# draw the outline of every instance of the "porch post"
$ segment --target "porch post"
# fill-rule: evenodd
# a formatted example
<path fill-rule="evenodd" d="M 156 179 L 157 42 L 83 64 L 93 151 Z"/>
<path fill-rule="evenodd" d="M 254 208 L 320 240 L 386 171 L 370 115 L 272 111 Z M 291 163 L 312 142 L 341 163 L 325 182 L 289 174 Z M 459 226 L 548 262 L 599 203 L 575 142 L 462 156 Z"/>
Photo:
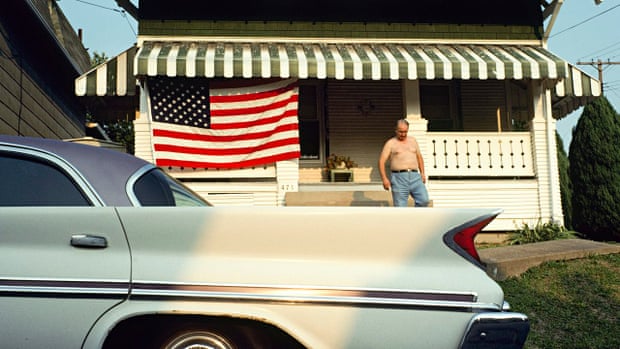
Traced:
<path fill-rule="evenodd" d="M 426 138 L 428 120 L 424 119 L 421 112 L 420 91 L 419 80 L 403 80 L 402 86 L 404 107 L 403 108 L 405 116 L 410 125 L 409 132 L 411 134 L 417 139 L 423 155 L 426 154 L 426 145 L 425 136 Z"/>
<path fill-rule="evenodd" d="M 299 159 L 292 159 L 294 160 L 279 161 L 275 163 L 276 168 L 277 194 L 277 201 L 276 206 L 286 206 L 285 197 L 287 192 L 297 192 L 299 185 Z"/>
<path fill-rule="evenodd" d="M 555 121 L 552 116 L 551 97 L 550 91 L 541 83 L 533 83 L 534 116 L 531 127 L 532 139 L 532 148 L 535 152 L 534 157 L 539 195 L 540 217 L 543 222 L 549 221 L 563 226 L 563 218 L 559 180 L 559 169 L 558 165 L 555 135 Z"/>
<path fill-rule="evenodd" d="M 139 85 L 139 93 L 140 97 L 139 106 L 139 110 L 136 114 L 136 118 L 133 122 L 134 126 L 134 155 L 154 164 L 153 150 L 151 136 L 151 124 L 148 111 L 149 107 L 149 98 L 148 89 L 145 82 L 142 81 Z"/>

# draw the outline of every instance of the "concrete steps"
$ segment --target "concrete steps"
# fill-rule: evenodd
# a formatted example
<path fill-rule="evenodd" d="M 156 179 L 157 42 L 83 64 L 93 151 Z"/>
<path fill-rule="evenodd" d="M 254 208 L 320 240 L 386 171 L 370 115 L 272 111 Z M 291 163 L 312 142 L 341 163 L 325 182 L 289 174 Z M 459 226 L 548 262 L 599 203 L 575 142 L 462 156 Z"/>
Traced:
<path fill-rule="evenodd" d="M 286 193 L 285 200 L 286 206 L 392 206 L 392 200 L 390 192 L 385 191 L 348 190 L 350 191 L 310 191 L 290 192 Z"/>

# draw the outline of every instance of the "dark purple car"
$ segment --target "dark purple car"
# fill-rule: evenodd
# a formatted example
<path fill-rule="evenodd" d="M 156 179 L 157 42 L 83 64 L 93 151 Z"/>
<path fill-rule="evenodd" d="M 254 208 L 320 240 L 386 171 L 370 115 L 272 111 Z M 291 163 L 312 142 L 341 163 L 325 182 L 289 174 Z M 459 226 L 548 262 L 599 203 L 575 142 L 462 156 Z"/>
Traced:
<path fill-rule="evenodd" d="M 121 152 L 85 145 L 47 139 L 0 135 L 0 194 L 0 206 L 206 206 L 208 203 L 149 162 Z"/>

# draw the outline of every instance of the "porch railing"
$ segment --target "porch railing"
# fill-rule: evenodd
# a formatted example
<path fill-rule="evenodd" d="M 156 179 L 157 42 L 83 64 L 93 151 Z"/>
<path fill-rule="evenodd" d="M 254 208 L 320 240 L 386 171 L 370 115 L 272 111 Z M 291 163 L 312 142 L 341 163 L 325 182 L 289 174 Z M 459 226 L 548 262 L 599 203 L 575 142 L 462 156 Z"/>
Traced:
<path fill-rule="evenodd" d="M 425 158 L 425 168 L 427 176 L 446 177 L 530 177 L 535 175 L 530 132 L 504 132 L 500 133 L 484 132 L 428 132 L 425 137 L 426 141 Z"/>

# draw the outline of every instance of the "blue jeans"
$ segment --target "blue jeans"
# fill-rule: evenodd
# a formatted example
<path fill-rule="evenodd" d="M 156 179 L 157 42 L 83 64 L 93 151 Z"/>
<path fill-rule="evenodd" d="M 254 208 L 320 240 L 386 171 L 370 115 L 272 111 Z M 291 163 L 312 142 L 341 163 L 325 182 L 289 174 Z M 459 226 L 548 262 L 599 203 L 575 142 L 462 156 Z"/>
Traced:
<path fill-rule="evenodd" d="M 426 207 L 429 202 L 429 198 L 427 190 L 424 183 L 422 181 L 421 175 L 417 172 L 400 172 L 402 173 L 392 172 L 391 175 L 391 188 L 394 207 L 406 207 L 409 195 L 411 195 L 415 201 L 415 207 Z"/>

